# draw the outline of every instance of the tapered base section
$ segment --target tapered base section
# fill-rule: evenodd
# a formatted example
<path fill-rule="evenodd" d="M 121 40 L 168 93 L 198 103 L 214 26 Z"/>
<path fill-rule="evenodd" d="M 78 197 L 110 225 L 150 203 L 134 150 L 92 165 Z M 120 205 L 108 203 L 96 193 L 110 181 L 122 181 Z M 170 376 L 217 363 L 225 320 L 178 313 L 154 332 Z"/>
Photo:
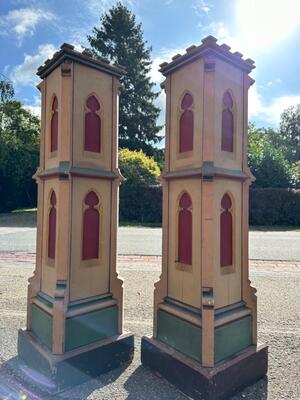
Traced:
<path fill-rule="evenodd" d="M 39 376 L 44 379 L 39 380 L 47 384 L 43 385 L 52 393 L 56 393 L 68 387 L 73 386 L 116 368 L 132 360 L 134 351 L 134 338 L 132 334 L 128 333 L 111 337 L 89 345 L 78 348 L 61 355 L 54 355 L 33 335 L 29 331 L 19 330 L 18 341 L 18 354 L 28 367 L 37 372 L 30 375 L 35 377 Z"/>
<path fill-rule="evenodd" d="M 254 383 L 266 375 L 268 367 L 268 346 L 251 346 L 236 355 L 230 359 L 218 364 L 213 368 L 202 368 L 199 363 L 184 355 L 174 350 L 170 347 L 153 338 L 142 337 L 141 360 L 144 365 L 156 371 L 193 399 L 202 400 L 217 400 L 226 399 L 230 396 L 249 385 Z"/>

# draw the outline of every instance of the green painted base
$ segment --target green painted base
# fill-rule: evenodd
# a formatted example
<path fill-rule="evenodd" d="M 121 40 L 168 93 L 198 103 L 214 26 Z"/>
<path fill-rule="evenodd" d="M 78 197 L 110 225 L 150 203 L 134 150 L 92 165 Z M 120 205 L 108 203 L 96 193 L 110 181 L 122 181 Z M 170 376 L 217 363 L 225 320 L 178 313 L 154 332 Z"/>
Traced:
<path fill-rule="evenodd" d="M 41 378 L 39 382 L 46 382 L 45 387 L 39 386 L 40 391 L 44 388 L 47 392 L 56 393 L 68 387 L 79 384 L 89 379 L 119 367 L 123 364 L 132 361 L 134 350 L 134 338 L 132 334 L 127 333 L 102 340 L 76 349 L 68 352 L 63 355 L 52 355 L 43 343 L 28 331 L 23 330 L 19 330 L 18 341 L 18 354 L 27 366 L 31 368 L 39 374 Z"/>
<path fill-rule="evenodd" d="M 112 336 L 116 336 L 118 332 L 118 310 L 117 306 L 112 306 L 102 309 L 83 313 L 73 317 L 69 317 L 65 319 L 65 352 L 108 338 Z M 52 333 L 53 327 L 52 316 L 36 305 L 32 303 L 31 308 L 31 329 L 35 336 L 51 351 L 52 343 Z"/>
<path fill-rule="evenodd" d="M 268 348 L 264 346 L 255 347 L 251 346 L 239 353 L 229 360 L 221 362 L 214 368 L 202 368 L 199 363 L 184 355 L 155 339 L 151 338 L 143 337 L 141 348 L 141 360 L 144 365 L 157 372 L 194 400 L 224 400 L 229 398 L 233 394 L 254 383 L 266 375 L 268 367 Z"/>
<path fill-rule="evenodd" d="M 157 339 L 171 347 L 175 350 L 201 363 L 201 356 L 202 328 L 168 312 L 159 309 L 157 313 Z M 215 349 L 214 358 L 215 364 L 233 356 L 237 353 L 248 347 L 252 344 L 252 317 L 249 315 L 237 319 L 219 326 L 215 327 L 214 338 Z M 191 315 L 191 311 L 181 308 L 182 313 Z M 176 305 L 177 310 L 180 307 Z M 227 312 L 233 313 L 232 310 Z"/>

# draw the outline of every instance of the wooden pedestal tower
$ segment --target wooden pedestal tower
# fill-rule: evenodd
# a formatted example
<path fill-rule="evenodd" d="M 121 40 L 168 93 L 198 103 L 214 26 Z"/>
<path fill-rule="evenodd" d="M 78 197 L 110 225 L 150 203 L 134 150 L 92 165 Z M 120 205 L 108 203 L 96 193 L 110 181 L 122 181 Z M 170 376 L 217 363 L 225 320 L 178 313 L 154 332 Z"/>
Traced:
<path fill-rule="evenodd" d="M 87 50 L 79 54 L 72 46 L 64 44 L 59 51 L 37 71 L 42 80 L 39 88 L 42 94 L 40 165 L 35 176 L 38 184 L 37 251 L 35 272 L 29 283 L 28 298 L 27 329 L 19 331 L 18 352 L 25 362 L 54 381 L 56 390 L 114 368 L 131 359 L 133 351 L 133 336 L 123 332 L 123 299 L 122 280 L 118 279 L 116 270 L 118 211 L 118 189 L 121 178 L 117 165 L 118 107 L 119 79 L 124 72 L 123 67 L 110 65 L 107 60 L 95 60 Z"/>
<path fill-rule="evenodd" d="M 184 55 L 175 55 L 170 63 L 163 63 L 160 70 L 166 79 L 163 84 L 166 94 L 166 145 L 164 170 L 162 175 L 163 187 L 163 244 L 162 273 L 154 293 L 154 324 L 153 339 L 143 338 L 142 347 L 142 362 L 160 373 L 195 399 L 216 399 L 225 398 L 235 391 L 265 375 L 267 370 L 267 347 L 257 347 L 257 307 L 255 291 L 250 285 L 248 270 L 248 206 L 249 186 L 253 178 L 247 166 L 247 132 L 248 90 L 253 81 L 248 75 L 254 67 L 252 59 L 244 60 L 239 52 L 232 53 L 227 45 L 218 45 L 216 39 L 210 36 L 203 40 L 201 46 L 190 46 Z"/>

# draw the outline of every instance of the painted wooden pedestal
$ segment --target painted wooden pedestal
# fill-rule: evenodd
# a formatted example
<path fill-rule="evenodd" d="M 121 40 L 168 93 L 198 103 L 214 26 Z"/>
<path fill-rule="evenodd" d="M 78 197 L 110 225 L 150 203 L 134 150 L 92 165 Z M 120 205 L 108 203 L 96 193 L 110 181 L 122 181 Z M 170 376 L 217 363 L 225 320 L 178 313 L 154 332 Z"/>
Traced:
<path fill-rule="evenodd" d="M 218 45 L 216 39 L 210 36 L 203 40 L 201 46 L 190 46 L 184 55 L 175 55 L 170 63 L 163 63 L 160 70 L 166 78 L 163 87 L 166 92 L 166 145 L 164 170 L 162 175 L 163 189 L 163 244 L 162 273 L 159 282 L 155 285 L 154 302 L 154 327 L 152 339 L 142 338 L 142 362 L 160 373 L 195 399 L 205 398 L 210 399 L 226 398 L 230 394 L 264 376 L 267 371 L 267 347 L 257 347 L 257 307 L 255 289 L 250 286 L 248 267 L 248 206 L 249 186 L 253 178 L 247 166 L 247 132 L 248 90 L 253 81 L 248 75 L 254 67 L 252 59 L 244 60 L 240 53 L 232 53 L 227 45 Z"/>
<path fill-rule="evenodd" d="M 105 60 L 95 60 L 88 52 L 78 53 L 72 46 L 64 44 L 59 51 L 38 70 L 38 75 L 43 79 L 39 87 L 42 94 L 42 117 L 40 165 L 35 176 L 38 187 L 37 251 L 35 272 L 29 282 L 28 295 L 27 329 L 19 331 L 18 352 L 27 364 L 43 373 L 54 382 L 55 391 L 116 367 L 133 357 L 133 336 L 123 332 L 123 282 L 118 277 L 116 270 L 118 211 L 118 190 L 121 178 L 117 165 L 118 97 L 120 86 L 119 79 L 125 71 L 120 67 L 111 65 Z"/>

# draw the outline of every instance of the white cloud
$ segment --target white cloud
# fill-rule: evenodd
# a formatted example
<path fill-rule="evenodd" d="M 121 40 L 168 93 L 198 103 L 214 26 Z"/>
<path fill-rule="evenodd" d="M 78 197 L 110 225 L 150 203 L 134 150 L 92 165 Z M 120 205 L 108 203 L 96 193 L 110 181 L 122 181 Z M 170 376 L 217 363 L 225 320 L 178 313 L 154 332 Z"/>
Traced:
<path fill-rule="evenodd" d="M 249 93 L 249 119 L 258 118 L 274 127 L 278 126 L 282 112 L 289 107 L 295 105 L 300 104 L 300 95 L 286 95 L 274 97 L 271 101 L 267 104 L 263 101 L 255 86 L 250 88 Z"/>
<path fill-rule="evenodd" d="M 33 36 L 37 25 L 44 21 L 52 21 L 55 17 L 53 13 L 37 8 L 38 9 L 30 8 L 21 8 L 12 10 L 6 15 L 0 18 L 0 34 L 4 35 L 8 35 L 14 33 L 21 44 L 23 39 L 27 36 Z"/>
<path fill-rule="evenodd" d="M 173 56 L 177 54 L 183 54 L 187 51 L 185 49 L 191 44 L 187 44 L 187 45 L 183 47 L 170 49 L 164 48 L 162 48 L 157 57 L 154 57 L 151 68 L 150 73 L 151 81 L 157 84 L 160 84 L 164 79 L 164 77 L 159 71 L 160 68 L 159 65 L 164 62 L 170 62 Z"/>
<path fill-rule="evenodd" d="M 198 25 L 202 28 L 203 33 L 206 35 L 210 35 L 215 36 L 218 40 L 218 44 L 225 43 L 229 46 L 231 47 L 231 51 L 240 51 L 243 46 L 242 46 L 240 41 L 239 38 L 234 35 L 231 34 L 228 27 L 226 26 L 224 22 L 220 21 L 214 21 L 204 26 L 201 24 Z"/>
<path fill-rule="evenodd" d="M 35 94 L 33 102 L 31 102 L 27 99 L 24 99 L 24 105 L 23 103 L 24 108 L 31 112 L 33 114 L 39 117 L 41 116 L 41 97 L 36 95 Z"/>
<path fill-rule="evenodd" d="M 207 0 L 195 0 L 193 7 L 196 12 L 201 15 L 202 15 L 204 11 L 205 14 L 208 14 L 211 9 L 212 6 L 211 5 Z"/>
<path fill-rule="evenodd" d="M 263 51 L 268 51 L 274 46 L 285 40 L 300 27 L 300 4 L 299 0 L 287 0 L 283 1 L 265 0 L 237 0 L 236 5 L 236 19 L 239 31 L 238 35 L 243 43 L 244 48 L 248 49 L 252 52 Z"/>
<path fill-rule="evenodd" d="M 52 44 L 43 44 L 38 47 L 38 51 L 34 55 L 24 54 L 24 62 L 14 67 L 10 75 L 10 78 L 16 86 L 36 85 L 39 81 L 39 79 L 36 75 L 37 68 L 45 62 L 47 58 L 51 58 L 56 49 Z"/>

